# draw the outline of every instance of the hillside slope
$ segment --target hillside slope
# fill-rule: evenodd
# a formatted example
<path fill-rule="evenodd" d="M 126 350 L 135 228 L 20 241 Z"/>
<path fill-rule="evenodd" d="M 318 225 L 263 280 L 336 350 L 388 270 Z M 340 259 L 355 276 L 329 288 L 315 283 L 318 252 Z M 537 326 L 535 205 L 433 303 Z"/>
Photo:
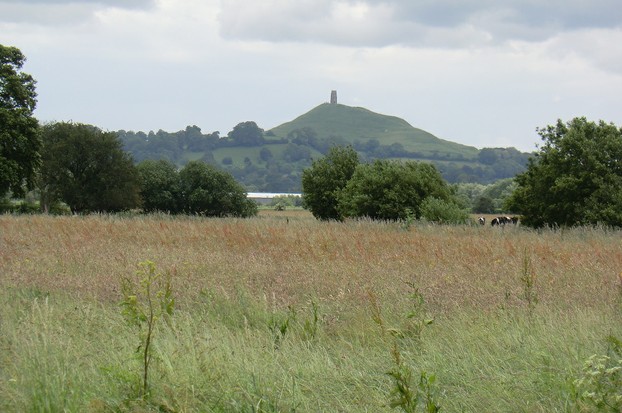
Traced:
<path fill-rule="evenodd" d="M 477 148 L 456 143 L 441 139 L 426 131 L 414 127 L 404 120 L 398 117 L 379 114 L 364 108 L 337 104 L 324 103 L 291 121 L 278 126 L 268 131 L 280 138 L 286 138 L 290 132 L 298 129 L 309 128 L 313 129 L 320 138 L 340 137 L 352 144 L 356 142 L 364 143 L 375 138 L 382 145 L 401 144 L 406 151 L 418 153 L 425 157 L 435 154 L 448 155 L 452 158 L 460 157 L 465 160 L 476 159 L 478 152 Z"/>

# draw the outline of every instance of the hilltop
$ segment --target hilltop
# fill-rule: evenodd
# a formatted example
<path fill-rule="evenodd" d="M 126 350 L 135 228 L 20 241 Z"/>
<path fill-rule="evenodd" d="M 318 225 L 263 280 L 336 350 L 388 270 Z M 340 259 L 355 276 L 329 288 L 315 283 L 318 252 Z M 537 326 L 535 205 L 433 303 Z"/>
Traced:
<path fill-rule="evenodd" d="M 374 139 L 381 145 L 401 144 L 406 151 L 419 153 L 422 157 L 438 156 L 439 154 L 448 155 L 452 158 L 476 159 L 479 149 L 441 139 L 426 131 L 412 126 L 406 121 L 398 117 L 380 114 L 361 107 L 353 107 L 341 104 L 331 103 L 324 103 L 291 121 L 278 126 L 270 130 L 275 136 L 283 138 L 293 131 L 308 128 L 314 129 L 318 136 L 341 138 L 351 144 L 363 145 Z"/>

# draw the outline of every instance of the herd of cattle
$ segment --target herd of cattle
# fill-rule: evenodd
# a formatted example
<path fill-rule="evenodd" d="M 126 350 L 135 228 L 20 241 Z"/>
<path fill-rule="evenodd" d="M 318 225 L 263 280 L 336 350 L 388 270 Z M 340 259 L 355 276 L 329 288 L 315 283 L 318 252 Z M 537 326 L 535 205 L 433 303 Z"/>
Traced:
<path fill-rule="evenodd" d="M 498 216 L 500 217 L 496 217 L 491 220 L 491 225 L 494 226 L 504 226 L 507 224 L 511 224 L 515 225 L 518 224 L 519 219 L 518 217 Z M 486 221 L 486 218 L 480 216 L 478 219 L 479 224 L 484 225 L 485 225 Z"/>

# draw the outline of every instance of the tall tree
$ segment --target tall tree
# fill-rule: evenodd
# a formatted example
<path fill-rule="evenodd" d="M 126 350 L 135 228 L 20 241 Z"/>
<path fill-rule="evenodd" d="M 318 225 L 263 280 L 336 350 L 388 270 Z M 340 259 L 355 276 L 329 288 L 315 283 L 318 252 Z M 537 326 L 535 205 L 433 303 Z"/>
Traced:
<path fill-rule="evenodd" d="M 56 200 L 63 200 L 75 213 L 94 212 L 114 212 L 134 208 L 140 205 L 139 184 L 139 177 L 131 156 L 122 150 L 122 145 L 116 133 L 102 131 L 94 126 L 70 123 L 56 123 L 43 126 L 43 163 L 41 171 L 40 188 L 45 207 Z"/>
<path fill-rule="evenodd" d="M 40 164 L 40 154 L 41 142 L 38 131 L 38 122 L 33 115 L 36 104 L 35 80 L 28 74 L 20 71 L 26 59 L 20 50 L 14 47 L 7 47 L 0 44 L 0 197 L 10 191 L 16 196 L 23 196 L 26 189 L 34 188 L 36 170 Z"/>
<path fill-rule="evenodd" d="M 338 197 L 352 176 L 359 162 L 358 153 L 351 147 L 344 147 L 336 146 L 331 148 L 324 158 L 313 161 L 311 167 L 304 170 L 302 174 L 302 187 L 303 207 L 309 209 L 316 219 L 327 220 L 340 220 L 344 218 L 338 208 Z"/>
<path fill-rule="evenodd" d="M 601 224 L 618 227 L 622 226 L 622 130 L 613 124 L 602 121 L 594 123 L 581 116 L 565 123 L 558 119 L 557 125 L 550 125 L 538 131 L 544 143 L 535 157 L 531 157 L 526 171 L 516 177 L 517 187 L 508 200 L 507 205 L 510 209 L 523 215 L 522 223 L 533 227 L 586 225 Z"/>

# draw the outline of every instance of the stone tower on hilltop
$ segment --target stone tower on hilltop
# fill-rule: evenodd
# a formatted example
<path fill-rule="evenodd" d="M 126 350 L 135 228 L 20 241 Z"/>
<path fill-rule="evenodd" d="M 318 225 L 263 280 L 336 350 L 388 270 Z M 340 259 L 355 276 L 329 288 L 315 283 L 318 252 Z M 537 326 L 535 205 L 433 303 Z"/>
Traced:
<path fill-rule="evenodd" d="M 331 92 L 330 103 L 333 104 L 337 104 L 337 92 L 336 90 L 332 90 Z"/>

